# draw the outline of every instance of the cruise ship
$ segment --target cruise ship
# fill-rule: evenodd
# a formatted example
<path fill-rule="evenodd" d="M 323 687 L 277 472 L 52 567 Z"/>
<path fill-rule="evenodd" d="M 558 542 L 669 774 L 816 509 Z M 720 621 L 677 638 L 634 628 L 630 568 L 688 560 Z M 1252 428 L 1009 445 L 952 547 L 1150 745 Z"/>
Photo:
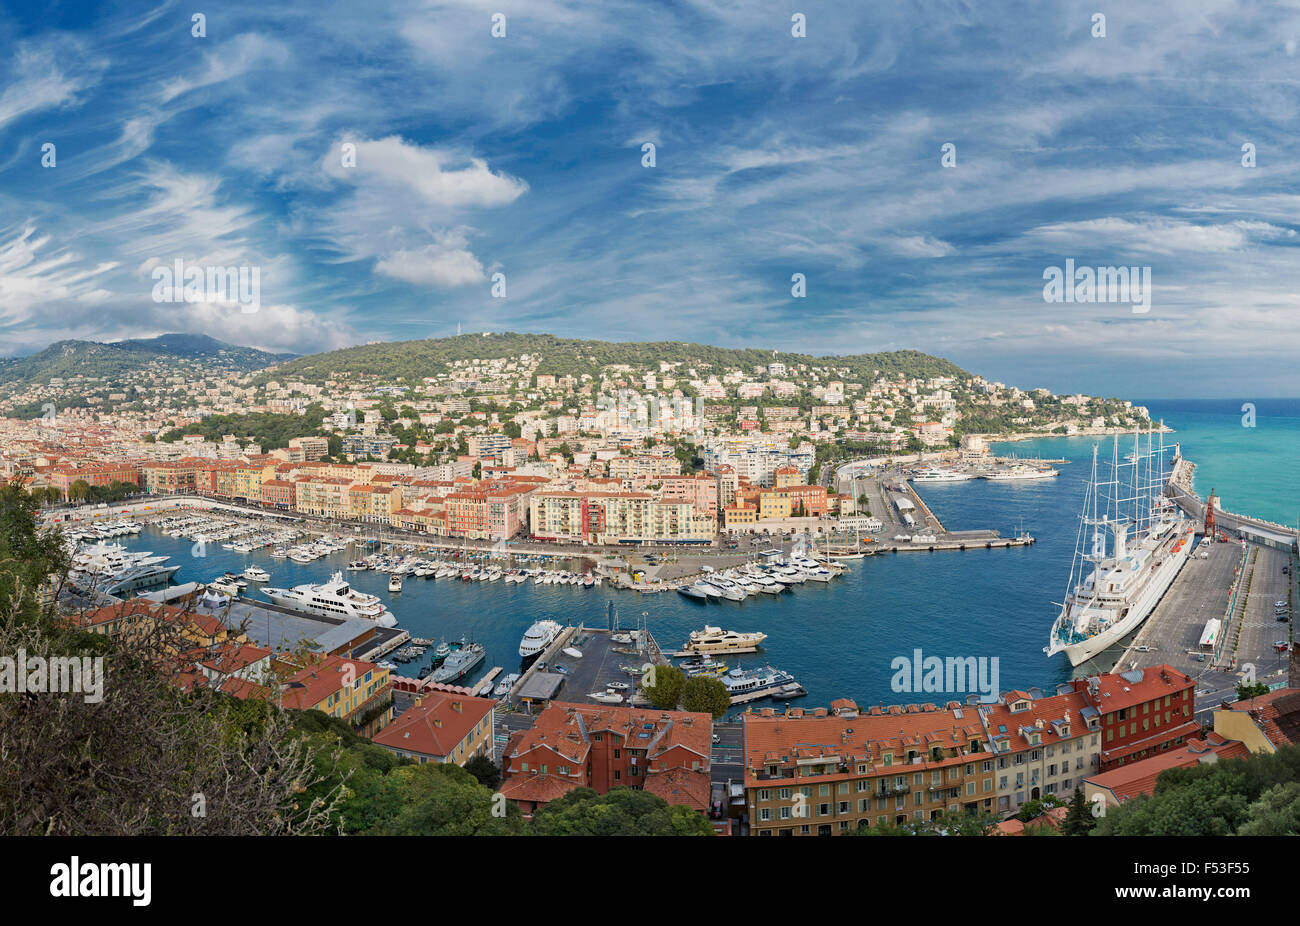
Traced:
<path fill-rule="evenodd" d="M 1092 476 L 1081 513 L 1081 525 L 1065 601 L 1052 627 L 1045 652 L 1049 657 L 1063 651 L 1074 666 L 1087 661 L 1133 632 L 1148 617 L 1188 559 L 1194 540 L 1195 524 L 1159 492 L 1163 482 L 1163 465 L 1156 468 L 1154 481 L 1149 463 L 1145 479 L 1141 473 L 1143 457 L 1121 466 L 1116 452 L 1108 481 L 1097 482 L 1097 451 L 1094 447 Z M 1118 498 L 1121 490 L 1135 491 L 1131 498 Z M 1102 498 L 1105 488 L 1115 489 L 1113 497 Z M 1135 470 L 1130 476 L 1121 472 L 1128 469 Z"/>
<path fill-rule="evenodd" d="M 340 618 L 361 618 L 371 620 L 385 627 L 395 626 L 397 621 L 394 615 L 386 609 L 380 599 L 375 596 L 354 590 L 344 578 L 342 572 L 335 572 L 329 581 L 320 585 L 305 584 L 289 589 L 266 587 L 260 590 L 274 603 L 304 613 Z"/>
<path fill-rule="evenodd" d="M 523 636 L 519 648 L 519 653 L 526 667 L 538 658 L 562 630 L 562 626 L 558 622 L 551 620 L 539 620 L 531 625 Z"/>
<path fill-rule="evenodd" d="M 720 628 L 706 625 L 702 631 L 692 631 L 687 642 L 680 650 L 678 656 L 689 656 L 711 654 L 744 653 L 754 652 L 768 636 L 761 632 L 742 633 L 731 631 L 724 631 Z"/>

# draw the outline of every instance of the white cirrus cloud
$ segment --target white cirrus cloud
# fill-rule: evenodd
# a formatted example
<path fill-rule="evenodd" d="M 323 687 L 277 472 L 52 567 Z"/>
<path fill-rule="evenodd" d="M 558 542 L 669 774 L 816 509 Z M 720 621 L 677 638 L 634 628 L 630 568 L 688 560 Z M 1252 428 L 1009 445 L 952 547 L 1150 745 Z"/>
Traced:
<path fill-rule="evenodd" d="M 937 258 L 950 256 L 957 253 L 957 249 L 950 243 L 928 235 L 910 236 L 898 239 L 891 243 L 891 249 L 896 253 L 904 257 L 923 258 Z"/>

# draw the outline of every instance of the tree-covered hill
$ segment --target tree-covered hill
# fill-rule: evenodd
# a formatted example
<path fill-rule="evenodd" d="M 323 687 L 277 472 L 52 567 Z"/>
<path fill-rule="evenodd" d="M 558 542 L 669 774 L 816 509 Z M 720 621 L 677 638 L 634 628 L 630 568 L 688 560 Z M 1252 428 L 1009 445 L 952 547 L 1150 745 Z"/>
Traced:
<path fill-rule="evenodd" d="M 51 378 L 91 377 L 110 379 L 141 370 L 153 363 L 197 362 L 214 369 L 242 372 L 257 370 L 295 356 L 291 354 L 277 354 L 223 342 L 205 335 L 187 334 L 168 334 L 149 339 L 137 339 L 104 343 L 82 340 L 65 340 L 57 342 L 35 354 L 19 358 L 0 359 L 0 384 L 13 382 L 48 383 Z"/>
<path fill-rule="evenodd" d="M 965 371 L 949 361 L 917 351 L 899 351 L 838 356 L 816 356 L 761 348 L 738 349 L 675 341 L 637 343 L 568 339 L 545 334 L 498 333 L 461 335 L 456 337 L 369 344 L 297 358 L 278 367 L 274 377 L 320 381 L 338 374 L 367 375 L 411 382 L 446 371 L 456 361 L 513 357 L 525 354 L 541 358 L 538 374 L 572 375 L 595 374 L 603 365 L 618 364 L 657 371 L 661 362 L 684 364 L 703 374 L 733 367 L 748 369 L 778 361 L 788 366 L 803 364 L 844 368 L 850 378 L 868 379 L 876 371 L 922 377 L 943 376 L 966 377 Z"/>

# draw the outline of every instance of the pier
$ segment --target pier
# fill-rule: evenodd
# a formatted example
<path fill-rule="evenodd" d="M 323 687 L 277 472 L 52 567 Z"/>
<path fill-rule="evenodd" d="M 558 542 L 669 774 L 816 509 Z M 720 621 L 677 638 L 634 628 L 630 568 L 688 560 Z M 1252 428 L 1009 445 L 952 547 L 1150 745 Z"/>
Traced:
<path fill-rule="evenodd" d="M 603 703 L 591 697 L 591 693 L 605 691 L 614 683 L 626 684 L 626 689 L 619 689 L 625 706 L 633 705 L 640 674 L 625 673 L 624 666 L 639 669 L 646 664 L 667 665 L 668 661 L 649 631 L 596 629 L 579 625 L 565 628 L 520 678 L 506 698 L 511 705 L 521 702 L 530 710 L 552 700 L 594 704 Z M 634 642 L 621 644 L 613 639 L 613 635 L 627 633 Z M 582 652 L 582 658 L 573 658 L 562 651 L 574 646 Z"/>
<path fill-rule="evenodd" d="M 1294 620 L 1297 609 L 1297 532 L 1285 526 L 1215 508 L 1216 528 L 1231 538 L 1228 543 L 1201 535 L 1193 553 L 1152 613 L 1122 649 L 1115 647 L 1075 669 L 1076 675 L 1105 671 L 1119 671 L 1165 663 L 1197 679 L 1197 713 L 1204 719 L 1224 700 L 1235 700 L 1235 686 L 1243 680 L 1277 687 L 1294 681 Z M 1177 457 L 1164 491 L 1193 520 L 1204 521 L 1205 502 L 1190 489 L 1195 464 Z"/>

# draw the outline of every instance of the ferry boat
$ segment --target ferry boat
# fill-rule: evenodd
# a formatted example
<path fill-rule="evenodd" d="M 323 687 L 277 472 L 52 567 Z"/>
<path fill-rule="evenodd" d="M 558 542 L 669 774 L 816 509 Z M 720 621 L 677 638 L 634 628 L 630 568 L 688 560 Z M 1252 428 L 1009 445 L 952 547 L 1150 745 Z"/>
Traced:
<path fill-rule="evenodd" d="M 485 659 L 485 649 L 480 643 L 466 643 L 462 640 L 461 646 L 451 652 L 442 665 L 430 675 L 433 682 L 446 684 L 458 681 L 470 672 Z"/>
<path fill-rule="evenodd" d="M 1111 466 L 1111 479 L 1098 482 L 1097 450 L 1094 446 L 1092 473 L 1081 512 L 1081 526 L 1064 603 L 1051 629 L 1045 655 L 1065 652 L 1072 665 L 1080 665 L 1123 639 L 1148 617 L 1190 556 L 1196 523 L 1186 518 L 1174 503 L 1160 494 L 1163 466 L 1148 469 L 1157 479 L 1143 482 L 1140 458 L 1122 466 L 1118 461 L 1117 448 Z M 1119 498 L 1121 489 L 1135 489 L 1131 498 Z M 1101 497 L 1106 488 L 1114 489 L 1113 497 Z M 1131 467 L 1136 471 L 1129 476 L 1121 472 Z M 1106 531 L 1110 531 L 1110 547 L 1108 551 Z"/>
<path fill-rule="evenodd" d="M 766 633 L 758 632 L 743 633 L 731 631 L 723 631 L 720 627 L 706 626 L 702 631 L 692 631 L 687 642 L 682 647 L 678 655 L 693 655 L 739 653 L 753 652 L 767 637 Z"/>
<path fill-rule="evenodd" d="M 395 616 L 385 608 L 378 597 L 354 590 L 344 578 L 342 572 L 335 572 L 328 582 L 318 585 L 305 584 L 289 589 L 266 587 L 261 590 L 273 603 L 304 613 L 341 618 L 361 618 L 374 621 L 381 626 L 395 626 L 397 622 Z"/>
<path fill-rule="evenodd" d="M 747 670 L 738 668 L 730 670 L 721 679 L 728 692 L 732 704 L 768 697 L 795 697 L 806 692 L 790 673 L 768 666 Z"/>
<path fill-rule="evenodd" d="M 539 620 L 530 626 L 524 635 L 519 646 L 519 653 L 526 666 L 537 659 L 563 629 L 558 622 L 551 620 Z"/>
<path fill-rule="evenodd" d="M 982 478 L 993 481 L 1019 481 L 1051 478 L 1060 474 L 1055 468 L 1034 466 L 1021 463 L 1003 469 L 995 470 L 982 474 Z"/>

